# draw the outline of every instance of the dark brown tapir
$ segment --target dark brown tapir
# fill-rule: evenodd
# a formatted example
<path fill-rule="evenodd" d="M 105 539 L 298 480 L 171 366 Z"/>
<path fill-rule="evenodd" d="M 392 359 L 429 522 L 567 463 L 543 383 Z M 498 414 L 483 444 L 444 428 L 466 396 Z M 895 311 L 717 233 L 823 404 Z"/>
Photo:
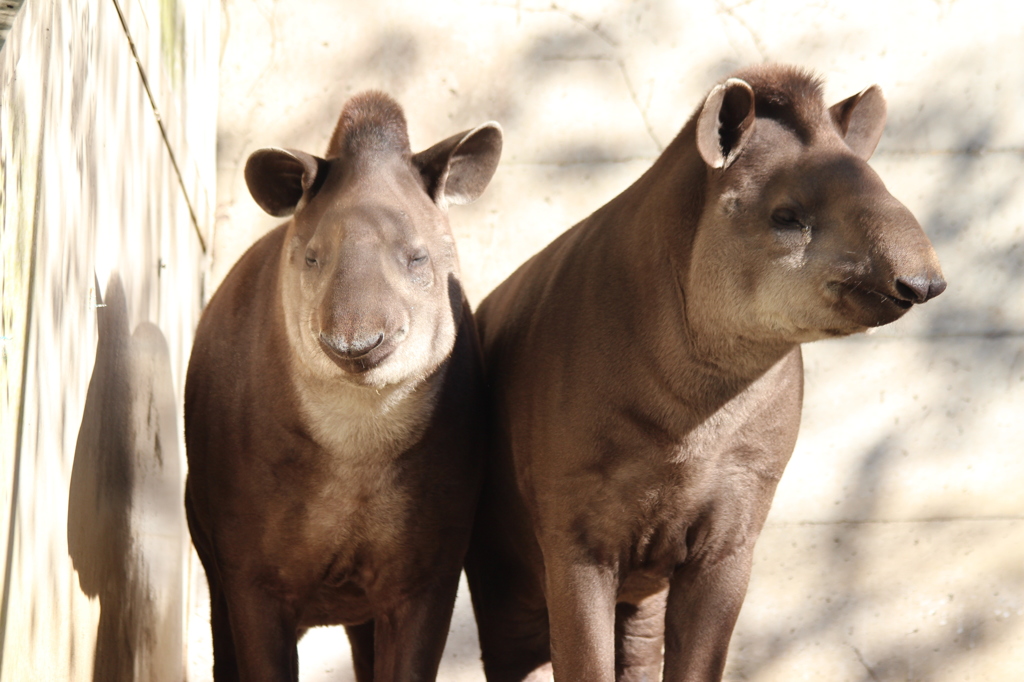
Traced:
<path fill-rule="evenodd" d="M 747 588 L 753 549 L 797 436 L 803 395 L 800 343 L 859 332 L 891 322 L 946 288 L 935 253 L 917 221 L 886 189 L 867 163 L 882 133 L 886 106 L 877 86 L 826 108 L 817 78 L 791 67 L 764 66 L 744 71 L 716 86 L 656 163 L 636 183 L 530 259 L 484 300 L 477 312 L 492 414 L 493 451 L 467 565 L 487 678 L 492 682 L 545 678 L 551 665 L 557 682 L 660 679 L 701 682 L 721 679 L 729 640 Z"/>
<path fill-rule="evenodd" d="M 490 181 L 500 155 L 502 134 L 494 122 L 460 133 L 418 154 L 411 154 L 404 115 L 394 100 L 372 91 L 352 98 L 344 108 L 324 158 L 282 149 L 263 149 L 250 156 L 244 174 L 256 203 L 274 216 L 294 216 L 258 241 L 239 260 L 210 301 L 198 325 L 186 380 L 185 420 L 188 472 L 185 503 L 190 532 L 209 579 L 215 680 L 297 681 L 297 640 L 309 626 L 345 624 L 359 681 L 434 680 L 444 645 L 479 492 L 481 469 L 481 362 L 474 324 L 460 286 L 456 252 L 446 207 L 474 200 Z"/>

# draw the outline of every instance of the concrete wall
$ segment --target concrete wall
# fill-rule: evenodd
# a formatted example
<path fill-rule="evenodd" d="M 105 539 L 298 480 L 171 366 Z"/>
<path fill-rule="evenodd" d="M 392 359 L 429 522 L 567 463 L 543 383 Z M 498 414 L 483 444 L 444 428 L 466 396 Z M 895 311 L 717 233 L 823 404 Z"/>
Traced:
<path fill-rule="evenodd" d="M 0 529 L 2 600 L 0 611 L 0 678 L 7 680 L 183 680 L 190 554 L 181 503 L 184 468 L 180 410 L 184 370 L 202 298 L 203 250 L 212 222 L 219 12 L 213 2 L 165 0 L 33 0 L 19 11 L 0 54 L 0 276 L 3 294 L 0 321 Z"/>
<path fill-rule="evenodd" d="M 890 122 L 872 163 L 891 189 L 920 219 L 940 254 L 950 286 L 942 297 L 873 335 L 807 346 L 807 395 L 803 431 L 758 548 L 750 591 L 734 639 L 727 670 L 728 680 L 987 680 L 1017 680 L 1024 668 L 1024 463 L 1020 445 L 1024 440 L 1024 297 L 1022 291 L 1024 108 L 1024 14 L 1011 0 L 923 0 L 802 3 L 791 0 L 507 0 L 426 3 L 410 0 L 376 2 L 225 0 L 219 135 L 217 218 L 213 244 L 213 279 L 217 282 L 249 243 L 276 223 L 250 200 L 240 172 L 250 151 L 274 144 L 321 153 L 346 97 L 365 88 L 384 88 L 406 107 L 414 148 L 490 119 L 501 121 L 506 133 L 504 158 L 492 185 L 476 204 L 451 210 L 468 292 L 475 303 L 528 256 L 626 187 L 650 165 L 714 83 L 738 67 L 762 61 L 796 62 L 826 76 L 828 99 L 838 100 L 878 82 L 889 97 Z M 304 680 L 351 679 L 342 632 L 314 630 L 300 646 Z M 481 680 L 470 609 L 463 593 L 443 669 L 443 679 Z M 208 679 L 208 662 L 196 659 L 193 680 Z"/>

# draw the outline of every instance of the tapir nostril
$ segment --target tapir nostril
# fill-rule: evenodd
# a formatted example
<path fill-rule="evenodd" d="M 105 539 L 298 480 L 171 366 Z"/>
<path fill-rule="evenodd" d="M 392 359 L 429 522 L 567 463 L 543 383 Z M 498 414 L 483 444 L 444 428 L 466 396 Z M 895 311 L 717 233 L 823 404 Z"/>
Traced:
<path fill-rule="evenodd" d="M 896 291 L 899 297 L 904 300 L 909 302 L 916 303 L 924 301 L 927 294 L 928 283 L 922 278 L 898 278 L 896 281 Z"/>
<path fill-rule="evenodd" d="M 896 279 L 896 289 L 899 297 L 911 303 L 923 303 L 942 293 L 946 287 L 946 282 L 940 277 L 931 278 L 920 276 L 913 277 L 901 277 Z"/>
<path fill-rule="evenodd" d="M 369 335 L 348 340 L 341 337 L 332 337 L 321 332 L 319 336 L 321 344 L 338 355 L 348 359 L 358 359 L 381 345 L 384 339 L 384 333 L 380 332 L 375 335 Z"/>

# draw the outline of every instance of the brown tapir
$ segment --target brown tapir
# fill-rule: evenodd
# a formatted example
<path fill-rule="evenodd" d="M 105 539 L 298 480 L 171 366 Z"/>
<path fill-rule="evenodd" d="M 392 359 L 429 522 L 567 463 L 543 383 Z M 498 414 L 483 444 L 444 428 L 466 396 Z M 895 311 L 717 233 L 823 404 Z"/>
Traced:
<path fill-rule="evenodd" d="M 744 71 L 716 86 L 656 163 L 635 184 L 530 259 L 484 300 L 477 312 L 492 414 L 493 452 L 467 565 L 487 677 L 491 682 L 545 678 L 549 660 L 557 682 L 659 679 L 701 681 L 720 680 L 729 641 L 746 590 L 754 545 L 797 436 L 802 400 L 801 342 L 850 334 L 893 321 L 946 288 L 936 256 L 918 223 L 866 164 L 882 134 L 885 101 L 876 86 L 826 108 L 817 78 L 791 67 L 764 66 Z"/>
<path fill-rule="evenodd" d="M 198 325 L 186 380 L 185 423 L 189 469 L 185 502 L 190 532 L 209 579 L 215 680 L 298 680 L 297 640 L 309 626 L 345 624 L 359 681 L 433 680 L 441 657 L 479 491 L 481 470 L 480 355 L 474 324 L 461 290 L 455 246 L 447 218 L 447 206 L 474 200 L 488 184 L 500 156 L 502 133 L 494 122 L 454 136 L 418 154 L 411 154 L 403 110 L 385 94 L 370 92 L 355 96 L 345 105 L 324 158 L 282 149 L 262 149 L 248 159 L 244 177 L 256 202 L 274 216 L 294 216 L 254 244 L 235 265 L 209 303 Z"/>

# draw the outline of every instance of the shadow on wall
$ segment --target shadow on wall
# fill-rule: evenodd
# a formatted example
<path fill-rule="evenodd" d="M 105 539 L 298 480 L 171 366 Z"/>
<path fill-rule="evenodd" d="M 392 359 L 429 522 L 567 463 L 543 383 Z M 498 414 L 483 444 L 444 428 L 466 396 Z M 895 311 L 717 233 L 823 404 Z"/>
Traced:
<path fill-rule="evenodd" d="M 181 463 L 177 437 L 176 410 L 168 346 L 158 327 L 145 321 L 130 336 L 126 294 L 119 275 L 111 275 L 105 298 L 97 309 L 98 347 L 77 441 L 68 501 L 68 551 L 85 595 L 99 598 L 100 608 L 93 673 L 94 682 L 137 680 L 183 680 L 181 626 L 184 531 L 181 504 Z"/>

